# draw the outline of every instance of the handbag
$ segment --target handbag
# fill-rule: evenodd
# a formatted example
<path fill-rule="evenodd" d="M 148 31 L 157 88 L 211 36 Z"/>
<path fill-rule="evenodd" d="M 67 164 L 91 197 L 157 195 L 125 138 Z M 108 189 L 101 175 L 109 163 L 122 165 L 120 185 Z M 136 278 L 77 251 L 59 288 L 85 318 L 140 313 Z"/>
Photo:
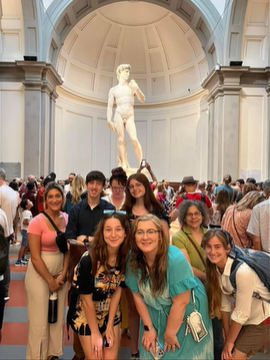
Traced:
<path fill-rule="evenodd" d="M 193 240 L 189 235 L 188 233 L 187 233 L 182 229 L 185 234 L 188 238 L 196 251 L 205 269 L 206 267 L 206 262 L 202 255 L 199 251 L 196 245 Z"/>
<path fill-rule="evenodd" d="M 66 237 L 64 232 L 60 231 L 51 218 L 46 212 L 42 212 L 42 213 L 50 222 L 56 231 L 57 233 L 57 235 L 55 239 L 57 245 L 59 249 L 62 253 L 66 253 L 68 250 Z"/>
<path fill-rule="evenodd" d="M 207 336 L 208 332 L 203 322 L 203 320 L 201 314 L 197 311 L 195 301 L 195 297 L 194 292 L 195 291 L 191 290 L 191 293 L 193 305 L 193 309 L 192 313 L 188 315 L 184 321 L 186 322 L 186 328 L 185 337 L 190 332 L 195 342 L 199 342 L 205 338 Z"/>
<path fill-rule="evenodd" d="M 185 320 L 182 321 L 186 323 L 186 327 L 185 336 L 190 332 L 195 342 L 199 342 L 205 338 L 208 334 L 208 332 L 203 322 L 202 316 L 201 315 L 196 308 L 196 307 L 194 291 L 192 288 L 191 293 L 192 300 L 193 306 L 193 311 L 187 316 Z M 157 300 L 158 302 L 161 306 L 163 311 L 167 317 L 169 316 L 165 310 L 162 304 Z"/>

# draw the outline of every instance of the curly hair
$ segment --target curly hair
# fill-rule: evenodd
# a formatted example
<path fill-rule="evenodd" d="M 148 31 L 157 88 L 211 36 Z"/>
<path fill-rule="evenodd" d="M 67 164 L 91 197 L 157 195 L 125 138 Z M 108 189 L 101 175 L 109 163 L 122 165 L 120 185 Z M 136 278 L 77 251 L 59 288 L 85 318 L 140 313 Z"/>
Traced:
<path fill-rule="evenodd" d="M 131 271 L 137 276 L 140 275 L 139 284 L 143 287 L 145 282 L 148 278 L 150 282 L 151 294 L 155 297 L 163 293 L 166 286 L 166 276 L 168 261 L 168 242 L 163 230 L 160 219 L 158 219 L 155 215 L 151 214 L 145 214 L 136 219 L 133 224 L 130 234 L 130 245 L 131 247 L 130 264 Z M 151 221 L 158 232 L 158 238 L 159 244 L 152 268 L 148 266 L 145 256 L 142 252 L 137 245 L 136 240 L 136 233 L 139 223 L 145 221 Z"/>
<path fill-rule="evenodd" d="M 216 264 L 211 263 L 211 261 L 206 257 L 206 282 L 205 286 L 208 299 L 208 306 L 210 317 L 215 317 L 221 318 L 221 303 L 222 293 L 219 282 L 218 277 L 218 273 L 216 268 Z M 219 239 L 224 249 L 228 250 L 228 240 L 225 234 L 225 231 L 220 229 L 209 229 L 204 235 L 201 244 L 202 248 L 205 249 L 209 241 L 215 236 Z"/>
<path fill-rule="evenodd" d="M 127 177 L 126 173 L 122 167 L 118 167 L 111 170 L 111 172 L 112 174 L 109 180 L 110 185 L 112 185 L 112 181 L 114 180 L 121 184 L 121 185 L 125 187 L 127 182 Z"/>
<path fill-rule="evenodd" d="M 182 225 L 186 225 L 186 215 L 188 210 L 191 206 L 195 206 L 201 214 L 202 216 L 202 224 L 200 225 L 207 227 L 208 223 L 208 211 L 206 206 L 202 201 L 190 200 L 185 200 L 179 205 L 178 210 L 178 219 L 180 224 Z"/>
<path fill-rule="evenodd" d="M 154 205 L 155 205 L 163 210 L 164 210 L 164 208 L 156 198 L 152 190 L 149 182 L 147 178 L 144 174 L 137 172 L 139 173 L 132 174 L 128 179 L 126 189 L 126 196 L 125 203 L 123 207 L 123 211 L 125 209 L 128 214 L 132 212 L 132 209 L 135 203 L 136 203 L 136 199 L 130 195 L 129 185 L 131 180 L 135 180 L 142 184 L 144 186 L 145 190 L 144 199 L 143 197 L 145 209 L 146 208 L 150 213 L 153 209 Z"/>
<path fill-rule="evenodd" d="M 94 238 L 90 245 L 89 252 L 91 257 L 92 263 L 92 275 L 95 276 L 98 266 L 98 262 L 104 266 L 108 275 L 110 271 L 107 263 L 108 259 L 108 250 L 107 245 L 104 240 L 103 232 L 107 220 L 113 218 L 118 219 L 121 225 L 125 232 L 125 237 L 118 250 L 116 262 L 116 265 L 120 272 L 124 274 L 129 250 L 128 237 L 130 229 L 130 226 L 126 216 L 119 213 L 115 212 L 109 213 L 104 215 L 98 224 L 97 228 L 94 234 Z"/>

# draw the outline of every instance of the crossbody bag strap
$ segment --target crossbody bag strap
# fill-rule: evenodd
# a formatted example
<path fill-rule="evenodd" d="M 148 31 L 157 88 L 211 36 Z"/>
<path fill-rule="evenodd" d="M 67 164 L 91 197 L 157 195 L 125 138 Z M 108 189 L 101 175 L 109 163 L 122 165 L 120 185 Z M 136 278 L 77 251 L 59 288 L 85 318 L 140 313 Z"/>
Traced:
<path fill-rule="evenodd" d="M 233 225 L 238 237 L 242 247 L 244 247 L 243 243 L 236 227 L 235 222 L 235 208 L 234 206 L 233 213 Z"/>
<path fill-rule="evenodd" d="M 46 217 L 47 217 L 47 218 L 50 222 L 58 234 L 60 232 L 59 228 L 58 228 L 51 218 L 47 213 L 43 211 L 44 212 L 40 212 Z"/>
<path fill-rule="evenodd" d="M 199 251 L 196 245 L 193 240 L 189 235 L 188 233 L 187 233 L 183 230 L 187 237 L 188 237 L 190 241 L 197 253 L 200 258 L 201 261 L 205 268 L 206 268 L 206 264 L 205 260 L 202 255 Z"/>

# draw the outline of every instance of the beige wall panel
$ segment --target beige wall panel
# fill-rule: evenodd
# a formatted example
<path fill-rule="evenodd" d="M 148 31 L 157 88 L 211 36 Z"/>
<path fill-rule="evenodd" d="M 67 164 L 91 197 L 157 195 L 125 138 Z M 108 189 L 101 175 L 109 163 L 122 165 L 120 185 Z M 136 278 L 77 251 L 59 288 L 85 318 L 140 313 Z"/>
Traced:
<path fill-rule="evenodd" d="M 199 70 L 200 76 L 200 81 L 201 81 L 205 78 L 206 78 L 208 71 L 208 64 L 206 58 L 203 59 L 203 60 L 198 63 Z M 184 84 L 183 85 L 184 87 Z"/>
<path fill-rule="evenodd" d="M 61 175 L 66 177 L 69 172 L 81 173 L 84 177 L 88 173 L 91 168 L 92 146 L 91 146 L 93 137 L 92 128 L 92 124 L 93 120 L 91 116 L 86 116 L 82 114 L 70 111 L 66 111 L 63 120 L 63 125 L 61 133 L 57 135 L 62 137 L 62 164 Z"/>
<path fill-rule="evenodd" d="M 20 9 L 21 5 L 20 4 L 20 0 L 1 0 L 3 18 L 16 19 L 18 19 L 20 16 Z"/>
<path fill-rule="evenodd" d="M 91 34 L 95 34 L 95 36 L 89 36 L 85 44 L 85 38 L 79 36 L 73 47 L 73 58 L 79 61 L 83 64 L 96 68 L 98 63 L 101 50 L 107 35 L 110 28 L 110 25 L 104 22 L 98 21 L 96 16 L 86 27 L 85 30 Z"/>
<path fill-rule="evenodd" d="M 262 152 L 264 145 L 263 137 L 264 121 L 263 122 L 264 114 L 264 97 L 257 94 L 255 89 L 255 92 L 248 91 L 242 95 L 240 126 L 240 158 L 239 160 L 240 174 L 245 175 L 246 173 L 246 177 L 254 175 L 257 181 L 261 180 L 260 176 L 262 171 Z"/>
<path fill-rule="evenodd" d="M 159 52 L 151 52 L 149 55 L 150 62 L 151 72 L 152 73 L 160 72 L 164 70 L 161 53 Z"/>
<path fill-rule="evenodd" d="M 260 59 L 260 61 L 263 57 L 264 39 L 260 38 L 247 38 L 245 42 L 245 48 L 244 55 L 246 59 Z"/>
<path fill-rule="evenodd" d="M 263 26 L 265 26 L 268 16 L 268 0 L 264 1 L 266 0 L 260 1 L 262 0 L 258 1 L 254 1 L 251 7 L 250 15 L 248 21 L 248 25 Z"/>
<path fill-rule="evenodd" d="M 86 90 L 92 90 L 94 85 L 94 79 L 95 75 L 94 74 L 77 67 L 76 65 L 71 64 L 68 74 L 68 81 L 73 85 L 78 88 L 80 88 Z"/>
<path fill-rule="evenodd" d="M 0 112 L 0 133 L 1 161 L 6 162 L 20 162 L 23 166 L 24 130 L 24 102 L 23 87 L 21 84 L 11 83 L 8 84 L 2 83 L 2 89 L 0 101 L 1 101 Z"/>
<path fill-rule="evenodd" d="M 170 75 L 170 92 L 173 93 L 184 94 L 188 94 L 187 89 L 191 89 L 191 91 L 198 88 L 197 81 L 196 77 L 194 75 L 195 71 L 194 67 L 192 67 L 180 72 Z"/>
<path fill-rule="evenodd" d="M 15 54 L 21 54 L 21 35 L 19 32 L 7 31 L 3 31 L 3 61 L 5 57 L 6 58 L 14 57 Z"/>
<path fill-rule="evenodd" d="M 101 65 L 101 70 L 106 71 L 114 72 L 116 70 L 115 67 L 116 52 L 109 50 L 105 50 L 102 60 Z"/>
<path fill-rule="evenodd" d="M 65 73 L 65 72 L 67 61 L 64 57 L 60 55 L 58 58 L 58 61 L 57 70 L 60 76 L 64 77 Z"/>
<path fill-rule="evenodd" d="M 148 49 L 152 49 L 158 47 L 158 43 L 157 39 L 156 34 L 152 28 L 146 28 L 145 31 L 146 38 Z"/>
<path fill-rule="evenodd" d="M 193 33 L 192 35 L 188 37 L 188 39 L 194 51 L 196 57 L 197 57 L 203 53 L 202 45 L 197 36 Z"/>
<path fill-rule="evenodd" d="M 28 39 L 29 43 L 28 47 L 30 54 L 36 54 L 38 52 L 37 43 L 37 34 L 36 32 L 37 30 L 34 26 L 33 28 L 29 27 L 25 30 L 28 32 L 28 36 L 26 38 Z"/>
<path fill-rule="evenodd" d="M 125 28 L 124 34 L 121 47 L 121 51 L 119 59 L 119 64 L 129 63 L 132 67 L 132 74 L 146 73 L 146 58 L 144 46 L 144 42 L 143 29 L 141 28 L 131 28 L 133 29 Z"/>
<path fill-rule="evenodd" d="M 184 176 L 194 176 L 196 179 L 200 174 L 199 160 L 200 160 L 199 154 L 200 146 L 198 145 L 197 136 L 199 136 L 197 127 L 198 117 L 197 113 L 187 113 L 186 116 L 182 116 L 171 118 L 170 141 L 170 179 L 174 181 L 181 181 Z"/>
<path fill-rule="evenodd" d="M 121 28 L 115 25 L 111 28 L 111 30 L 108 37 L 108 46 L 112 47 L 113 48 L 117 48 L 118 46 L 119 40 L 121 33 Z"/>
<path fill-rule="evenodd" d="M 92 141 L 94 152 L 94 157 L 93 168 L 88 167 L 88 171 L 94 170 L 98 170 L 103 172 L 106 177 L 110 177 L 112 168 L 116 166 L 116 162 L 111 168 L 111 164 L 109 160 L 112 146 L 112 136 L 116 136 L 114 132 L 112 134 L 107 124 L 107 121 L 105 117 L 104 118 L 98 117 L 96 126 L 97 130 L 95 134 L 92 134 Z"/>
<path fill-rule="evenodd" d="M 75 43 L 75 42 L 79 35 L 73 30 L 71 30 L 71 31 L 65 40 L 64 44 L 62 49 L 68 54 L 71 52 L 72 48 Z"/>
<path fill-rule="evenodd" d="M 166 93 L 166 82 L 165 77 L 157 77 L 152 79 L 152 95 L 154 96 L 165 95 Z"/>
<path fill-rule="evenodd" d="M 147 157 L 153 171 L 159 181 L 161 181 L 162 177 L 166 177 L 165 169 L 167 168 L 166 157 L 167 152 L 166 129 L 166 118 L 161 118 L 157 119 L 152 119 L 151 146 L 151 154 L 152 154 L 150 159 Z M 159 117 L 161 116 L 156 116 Z"/>
<path fill-rule="evenodd" d="M 99 77 L 98 86 L 98 91 L 106 96 L 107 96 L 110 89 L 113 85 L 113 79 L 112 77 L 100 75 Z"/>

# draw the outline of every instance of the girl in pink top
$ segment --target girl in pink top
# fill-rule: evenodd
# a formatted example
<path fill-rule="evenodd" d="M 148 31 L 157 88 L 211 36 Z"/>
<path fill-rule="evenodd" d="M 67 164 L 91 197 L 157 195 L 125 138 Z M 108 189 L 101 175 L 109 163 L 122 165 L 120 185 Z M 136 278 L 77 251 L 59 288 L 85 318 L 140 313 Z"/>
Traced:
<path fill-rule="evenodd" d="M 43 213 L 41 213 L 33 218 L 28 227 L 28 240 L 31 253 L 31 258 L 26 272 L 25 283 L 27 299 L 28 331 L 28 335 L 26 359 L 30 360 L 49 359 L 47 360 L 57 359 L 62 353 L 64 316 L 65 312 L 66 283 L 66 279 L 68 264 L 68 251 L 64 254 L 60 252 L 55 242 L 57 233 L 50 222 Z M 60 231 L 65 231 L 67 220 L 67 214 L 61 212 L 64 202 L 64 192 L 60 185 L 54 182 L 50 182 L 47 186 L 44 193 L 44 207 L 45 211 L 53 221 Z M 58 298 L 58 311 L 57 322 L 53 324 L 48 324 L 48 301 L 51 292 L 57 292 Z"/>

